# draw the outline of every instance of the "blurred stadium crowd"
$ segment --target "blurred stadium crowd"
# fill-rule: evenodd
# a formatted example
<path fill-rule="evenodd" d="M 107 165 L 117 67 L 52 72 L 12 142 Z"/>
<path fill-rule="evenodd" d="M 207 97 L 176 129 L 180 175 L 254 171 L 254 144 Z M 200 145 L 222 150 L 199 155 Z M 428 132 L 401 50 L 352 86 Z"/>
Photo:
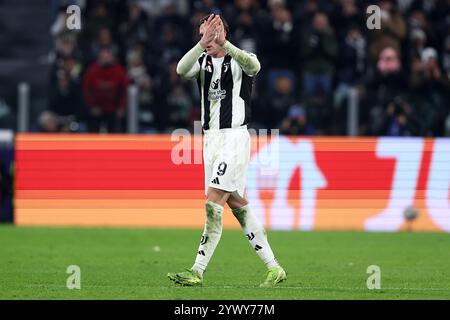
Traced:
<path fill-rule="evenodd" d="M 284 134 L 323 135 L 346 135 L 347 104 L 355 91 L 359 107 L 359 135 L 412 136 L 450 136 L 450 0 L 234 0 L 172 0 L 110 1 L 79 1 L 82 11 L 82 29 L 78 32 L 66 30 L 66 7 L 74 1 L 54 1 L 54 16 L 51 31 L 54 43 L 53 62 L 47 110 L 40 115 L 36 131 L 57 131 L 124 132 L 128 84 L 136 84 L 139 89 L 139 120 L 141 132 L 169 132 L 176 127 L 192 128 L 193 121 L 200 119 L 199 92 L 194 81 L 184 81 L 175 72 L 177 62 L 198 40 L 198 21 L 209 12 L 223 15 L 230 24 L 231 42 L 243 49 L 256 53 L 262 63 L 262 70 L 255 80 L 251 126 L 255 128 L 280 128 Z M 376 3 L 381 9 L 381 30 L 368 30 L 366 7 Z M 77 119 L 78 126 L 68 125 L 74 123 L 60 119 Z"/>

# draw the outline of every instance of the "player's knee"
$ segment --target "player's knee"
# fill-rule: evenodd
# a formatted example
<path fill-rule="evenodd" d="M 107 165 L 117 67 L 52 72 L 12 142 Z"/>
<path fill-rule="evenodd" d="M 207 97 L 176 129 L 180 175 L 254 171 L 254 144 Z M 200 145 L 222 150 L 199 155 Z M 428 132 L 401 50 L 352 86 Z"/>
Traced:
<path fill-rule="evenodd" d="M 227 201 L 227 203 L 232 210 L 242 208 L 248 205 L 248 201 L 244 198 L 240 196 L 237 192 L 233 192 L 230 196 Z"/>
<path fill-rule="evenodd" d="M 231 193 L 226 191 L 210 187 L 208 190 L 207 197 L 207 201 L 217 204 L 223 207 L 229 198 Z"/>

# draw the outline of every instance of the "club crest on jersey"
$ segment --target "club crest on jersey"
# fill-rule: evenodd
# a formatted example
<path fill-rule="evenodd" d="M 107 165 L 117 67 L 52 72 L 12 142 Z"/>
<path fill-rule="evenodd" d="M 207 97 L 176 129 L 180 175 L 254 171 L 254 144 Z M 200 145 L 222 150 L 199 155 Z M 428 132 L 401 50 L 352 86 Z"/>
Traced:
<path fill-rule="evenodd" d="M 231 63 L 224 63 L 223 66 L 224 70 L 222 71 L 225 73 L 229 70 L 230 64 Z"/>

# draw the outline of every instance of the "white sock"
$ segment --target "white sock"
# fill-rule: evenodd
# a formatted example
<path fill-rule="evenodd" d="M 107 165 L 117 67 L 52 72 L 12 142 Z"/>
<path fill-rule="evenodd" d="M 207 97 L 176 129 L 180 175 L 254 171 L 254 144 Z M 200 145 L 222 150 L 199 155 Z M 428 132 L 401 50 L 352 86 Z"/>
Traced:
<path fill-rule="evenodd" d="M 252 213 L 249 205 L 245 205 L 247 206 L 231 210 L 239 222 L 251 245 L 253 247 L 260 258 L 268 268 L 271 268 L 279 266 L 279 264 L 275 257 L 271 248 L 268 242 L 267 235 L 265 230 L 263 226 Z"/>
<path fill-rule="evenodd" d="M 223 225 L 222 219 L 223 213 L 223 207 L 215 203 L 210 201 L 206 201 L 205 207 L 206 211 L 206 221 L 203 233 L 197 253 L 196 259 L 194 264 L 192 270 L 201 276 L 202 276 L 210 260 L 221 237 Z"/>

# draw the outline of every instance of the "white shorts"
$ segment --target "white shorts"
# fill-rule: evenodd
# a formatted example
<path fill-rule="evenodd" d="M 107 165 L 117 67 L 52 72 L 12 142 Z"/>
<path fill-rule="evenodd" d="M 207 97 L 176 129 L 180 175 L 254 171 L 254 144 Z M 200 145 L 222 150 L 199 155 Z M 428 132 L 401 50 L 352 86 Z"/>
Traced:
<path fill-rule="evenodd" d="M 249 133 L 246 126 L 241 127 L 217 130 L 209 130 L 205 131 L 203 152 L 205 179 L 205 195 L 209 186 L 218 189 L 230 192 L 238 191 L 239 195 L 244 196 L 246 181 L 247 168 L 249 163 L 251 142 Z"/>

